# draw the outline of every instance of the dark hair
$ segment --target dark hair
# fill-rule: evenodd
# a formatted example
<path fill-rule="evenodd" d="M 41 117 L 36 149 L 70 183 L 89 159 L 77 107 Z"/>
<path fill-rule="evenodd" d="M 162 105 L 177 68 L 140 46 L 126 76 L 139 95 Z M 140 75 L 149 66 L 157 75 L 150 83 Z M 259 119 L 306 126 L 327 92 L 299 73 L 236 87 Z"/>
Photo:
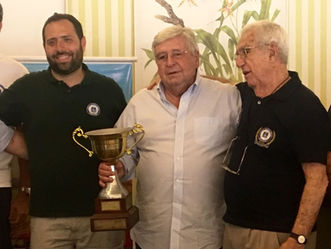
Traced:
<path fill-rule="evenodd" d="M 45 28 L 49 23 L 54 22 L 61 20 L 67 20 L 73 24 L 74 28 L 76 33 L 80 40 L 83 36 L 83 32 L 81 24 L 75 17 L 69 14 L 64 14 L 54 13 L 52 16 L 47 19 L 44 25 L 42 30 L 42 34 L 43 42 L 45 42 L 45 36 L 44 31 L 45 33 Z"/>
<path fill-rule="evenodd" d="M 2 22 L 3 16 L 3 9 L 1 3 L 0 4 L 0 22 Z"/>

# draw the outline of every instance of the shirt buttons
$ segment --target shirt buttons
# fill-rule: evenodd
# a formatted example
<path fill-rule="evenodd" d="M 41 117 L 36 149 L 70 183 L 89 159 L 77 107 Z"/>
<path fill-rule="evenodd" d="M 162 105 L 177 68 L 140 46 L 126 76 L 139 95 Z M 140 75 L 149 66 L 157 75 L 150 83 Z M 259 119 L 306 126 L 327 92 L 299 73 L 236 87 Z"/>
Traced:
<path fill-rule="evenodd" d="M 261 103 L 260 99 L 259 101 L 258 99 L 257 104 L 260 105 Z"/>

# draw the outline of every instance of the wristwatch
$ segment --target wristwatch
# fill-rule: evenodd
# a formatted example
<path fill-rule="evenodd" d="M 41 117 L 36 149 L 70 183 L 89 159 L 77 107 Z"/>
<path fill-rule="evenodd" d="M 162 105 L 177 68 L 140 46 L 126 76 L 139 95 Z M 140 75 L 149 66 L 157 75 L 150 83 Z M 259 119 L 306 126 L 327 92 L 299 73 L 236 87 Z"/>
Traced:
<path fill-rule="evenodd" d="M 294 238 L 297 242 L 297 243 L 302 245 L 305 244 L 306 244 L 307 240 L 307 239 L 304 235 L 300 234 L 298 234 L 291 232 L 290 235 L 290 237 Z"/>

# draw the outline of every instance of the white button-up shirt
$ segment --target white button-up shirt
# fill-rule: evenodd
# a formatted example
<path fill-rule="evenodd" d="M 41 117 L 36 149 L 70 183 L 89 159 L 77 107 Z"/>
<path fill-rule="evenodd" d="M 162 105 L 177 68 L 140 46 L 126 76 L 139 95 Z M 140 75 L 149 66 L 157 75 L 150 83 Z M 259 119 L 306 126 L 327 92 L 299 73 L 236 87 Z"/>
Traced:
<path fill-rule="evenodd" d="M 13 130 L 5 125 L 0 119 L 0 152 L 1 152 L 6 148 L 10 141 L 13 135 Z"/>
<path fill-rule="evenodd" d="M 223 182 L 224 172 L 222 166 L 222 159 L 230 141 L 235 134 L 241 108 L 240 94 L 234 86 L 217 82 L 197 76 L 196 81 L 181 97 L 178 109 L 165 99 L 162 83 L 152 90 L 142 90 L 133 97 L 117 122 L 117 127 L 129 127 L 137 123 L 143 125 L 145 132 L 145 136 L 137 145 L 131 156 L 126 156 L 122 159 L 127 171 L 126 179 L 132 177 L 137 161 L 140 165 L 136 168 L 137 186 L 137 195 L 136 199 L 139 210 L 140 220 L 131 231 L 132 239 L 138 243 L 143 249 L 193 249 L 204 248 L 217 249 L 222 246 L 223 225 L 222 219 L 225 209 L 223 193 Z"/>

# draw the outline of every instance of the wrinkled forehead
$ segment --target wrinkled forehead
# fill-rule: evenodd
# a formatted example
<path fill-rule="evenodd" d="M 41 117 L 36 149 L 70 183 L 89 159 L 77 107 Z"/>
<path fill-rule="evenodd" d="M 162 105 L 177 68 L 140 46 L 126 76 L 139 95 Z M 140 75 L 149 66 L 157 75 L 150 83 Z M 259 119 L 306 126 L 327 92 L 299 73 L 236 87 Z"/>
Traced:
<path fill-rule="evenodd" d="M 238 42 L 237 46 L 237 50 L 241 49 L 245 47 L 251 47 L 255 45 L 256 43 L 256 39 L 254 32 L 250 31 L 243 32 Z"/>
<path fill-rule="evenodd" d="M 186 38 L 182 35 L 177 35 L 179 36 L 172 37 L 165 40 L 161 42 L 156 46 L 155 47 L 155 52 L 158 53 L 164 51 L 170 50 L 174 50 L 187 49 L 188 46 Z"/>

